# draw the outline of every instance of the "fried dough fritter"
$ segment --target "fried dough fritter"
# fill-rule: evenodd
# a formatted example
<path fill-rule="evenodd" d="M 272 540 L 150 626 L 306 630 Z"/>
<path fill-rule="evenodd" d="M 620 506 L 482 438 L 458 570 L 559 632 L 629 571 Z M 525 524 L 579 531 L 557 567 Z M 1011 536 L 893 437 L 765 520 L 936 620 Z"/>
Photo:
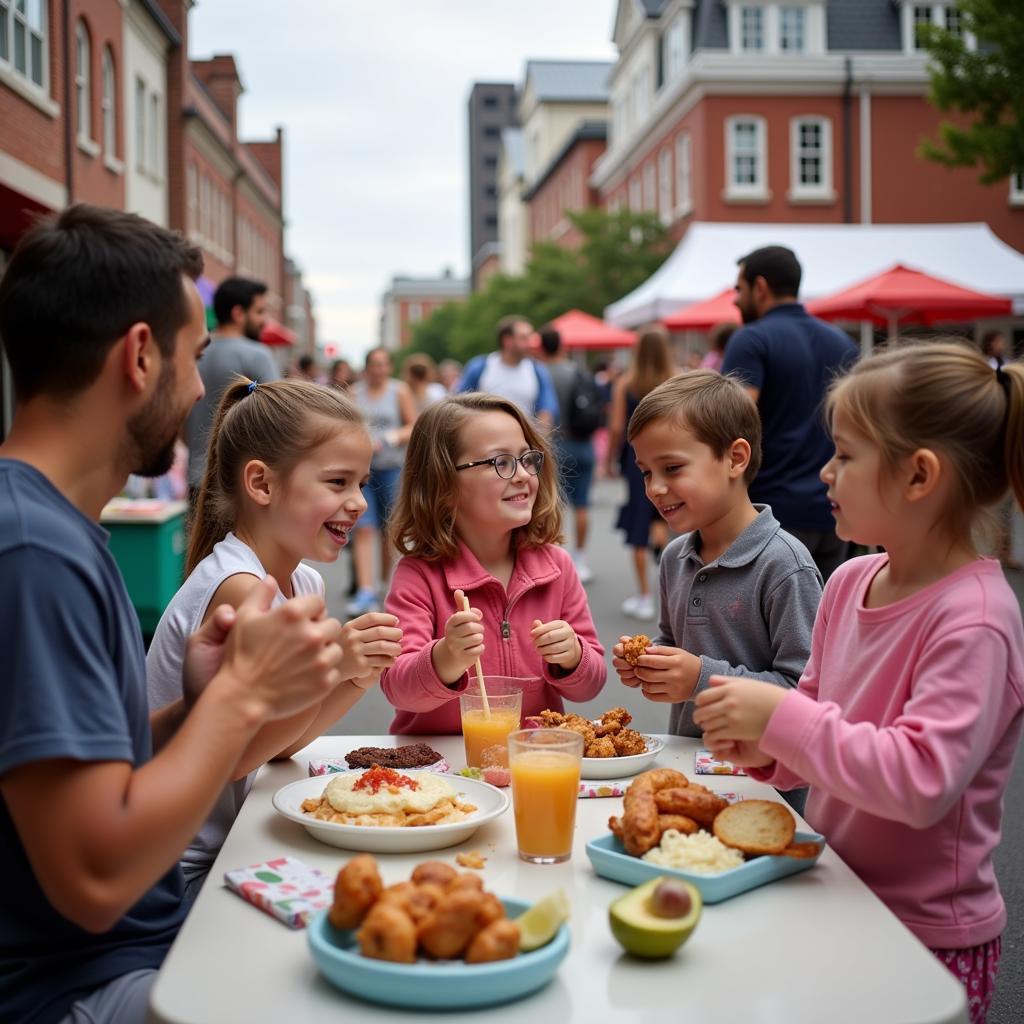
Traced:
<path fill-rule="evenodd" d="M 352 859 L 340 869 L 336 877 L 334 891 L 334 902 L 328 913 L 329 922 L 337 929 L 351 929 L 359 925 L 382 893 L 383 887 L 375 859 L 367 854 L 360 854 Z"/>

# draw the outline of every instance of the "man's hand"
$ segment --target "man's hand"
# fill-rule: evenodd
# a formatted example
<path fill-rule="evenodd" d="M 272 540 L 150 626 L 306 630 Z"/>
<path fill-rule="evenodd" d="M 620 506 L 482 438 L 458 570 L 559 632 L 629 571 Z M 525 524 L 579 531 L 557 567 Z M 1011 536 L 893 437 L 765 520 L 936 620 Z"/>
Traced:
<path fill-rule="evenodd" d="M 324 600 L 316 595 L 291 599 L 271 609 L 271 604 L 277 591 L 276 581 L 268 576 L 250 592 L 237 610 L 235 622 L 226 639 L 222 666 L 218 676 L 226 679 L 225 686 L 233 686 L 244 693 L 250 713 L 258 720 L 273 720 L 297 713 L 327 697 L 343 678 L 338 667 L 342 659 L 341 639 L 342 627 L 336 619 L 326 618 Z"/>
<path fill-rule="evenodd" d="M 567 672 L 572 672 L 579 664 L 582 658 L 582 646 L 576 633 L 568 623 L 562 620 L 554 620 L 545 623 L 536 618 L 533 622 L 530 634 L 535 648 L 545 662 L 557 666 Z"/>
<path fill-rule="evenodd" d="M 359 616 L 342 626 L 340 642 L 343 654 L 338 668 L 343 679 L 359 680 L 368 679 L 367 685 L 372 685 L 374 675 L 378 677 L 383 669 L 390 667 L 401 652 L 402 631 L 396 616 L 387 613 L 373 612 Z"/>
<path fill-rule="evenodd" d="M 704 737 L 709 749 L 722 748 L 725 743 L 746 741 L 755 744 L 760 740 L 774 711 L 785 697 L 787 691 L 764 681 L 734 677 L 712 676 L 709 681 L 709 687 L 697 696 L 694 723 L 704 730 Z"/>
<path fill-rule="evenodd" d="M 229 605 L 225 604 L 217 607 L 197 632 L 188 638 L 183 665 L 183 696 L 186 709 L 190 709 L 213 677 L 220 670 L 223 660 L 226 639 L 235 622 L 236 610 Z"/>
<path fill-rule="evenodd" d="M 638 658 L 635 673 L 644 696 L 655 703 L 678 703 L 690 699 L 699 679 L 701 664 L 699 658 L 685 650 L 666 646 L 651 646 Z"/>

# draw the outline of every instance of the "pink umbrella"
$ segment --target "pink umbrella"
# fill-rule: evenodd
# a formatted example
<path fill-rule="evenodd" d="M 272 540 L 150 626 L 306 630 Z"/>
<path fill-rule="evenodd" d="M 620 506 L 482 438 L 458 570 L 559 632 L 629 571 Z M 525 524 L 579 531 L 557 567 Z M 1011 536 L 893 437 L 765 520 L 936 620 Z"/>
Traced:
<path fill-rule="evenodd" d="M 740 324 L 741 320 L 740 314 L 733 301 L 735 294 L 735 288 L 728 288 L 712 298 L 685 306 L 663 318 L 662 323 L 670 331 L 694 330 L 706 331 L 720 323 Z"/>

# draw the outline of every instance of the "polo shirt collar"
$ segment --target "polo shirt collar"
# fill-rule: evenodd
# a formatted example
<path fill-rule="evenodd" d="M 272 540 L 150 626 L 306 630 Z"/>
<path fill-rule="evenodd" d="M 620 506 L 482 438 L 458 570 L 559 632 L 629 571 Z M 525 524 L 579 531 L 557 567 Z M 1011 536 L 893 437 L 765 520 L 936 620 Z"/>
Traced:
<path fill-rule="evenodd" d="M 806 311 L 802 303 L 798 301 L 779 303 L 764 314 L 760 319 L 765 319 L 774 315 L 804 315 Z"/>
<path fill-rule="evenodd" d="M 729 547 L 714 563 L 722 567 L 737 568 L 747 565 L 759 556 L 769 542 L 779 532 L 780 526 L 769 505 L 755 503 L 753 506 L 758 513 L 757 517 L 733 542 Z M 691 558 L 704 565 L 696 545 L 698 531 L 694 531 L 686 536 L 678 554 L 680 560 Z"/>

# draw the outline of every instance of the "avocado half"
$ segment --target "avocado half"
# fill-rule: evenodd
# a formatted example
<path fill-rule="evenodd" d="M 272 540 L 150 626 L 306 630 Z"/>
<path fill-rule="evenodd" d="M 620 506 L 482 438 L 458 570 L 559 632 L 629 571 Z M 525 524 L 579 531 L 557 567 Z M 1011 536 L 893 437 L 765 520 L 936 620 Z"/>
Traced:
<path fill-rule="evenodd" d="M 675 918 L 660 917 L 651 910 L 651 898 L 655 888 L 665 878 L 659 877 L 642 884 L 616 900 L 609 906 L 609 920 L 612 933 L 619 943 L 631 954 L 648 959 L 661 959 L 672 955 L 692 934 L 701 916 L 703 904 L 699 890 L 687 882 L 682 883 L 688 890 L 692 901 L 690 912 L 683 917 Z"/>

